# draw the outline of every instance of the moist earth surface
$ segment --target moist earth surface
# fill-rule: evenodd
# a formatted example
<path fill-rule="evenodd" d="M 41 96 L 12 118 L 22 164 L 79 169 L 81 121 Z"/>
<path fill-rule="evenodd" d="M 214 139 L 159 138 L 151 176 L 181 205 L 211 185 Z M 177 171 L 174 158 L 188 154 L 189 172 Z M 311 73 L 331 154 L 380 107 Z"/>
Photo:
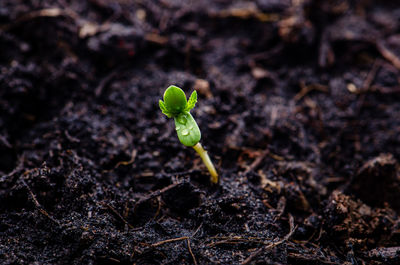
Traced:
<path fill-rule="evenodd" d="M 1 0 L 0 8 L 0 264 L 400 264 L 400 73 L 400 6 L 393 1 L 323 1 L 309 0 L 287 1 L 262 0 L 252 1 L 186 1 L 164 0 L 155 1 Z M 202 132 L 202 143 L 214 161 L 221 178 L 219 185 L 210 185 L 208 172 L 194 150 L 179 143 L 172 120 L 167 119 L 159 110 L 158 102 L 168 85 L 178 85 L 189 95 L 196 88 L 199 100 L 192 112 Z"/>

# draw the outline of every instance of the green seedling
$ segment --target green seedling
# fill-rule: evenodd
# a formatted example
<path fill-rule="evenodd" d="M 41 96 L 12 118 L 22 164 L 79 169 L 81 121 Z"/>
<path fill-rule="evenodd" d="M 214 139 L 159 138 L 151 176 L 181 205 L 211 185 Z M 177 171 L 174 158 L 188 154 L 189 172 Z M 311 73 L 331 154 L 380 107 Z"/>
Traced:
<path fill-rule="evenodd" d="M 164 101 L 159 100 L 159 106 L 163 114 L 164 114 L 169 118 L 174 118 L 176 132 L 181 143 L 186 146 L 193 147 L 199 155 L 211 174 L 211 182 L 215 184 L 218 183 L 218 174 L 209 156 L 200 143 L 201 133 L 197 124 L 190 112 L 195 106 L 197 99 L 197 92 L 193 91 L 188 101 L 183 90 L 176 86 L 169 86 L 166 90 L 163 97 Z"/>

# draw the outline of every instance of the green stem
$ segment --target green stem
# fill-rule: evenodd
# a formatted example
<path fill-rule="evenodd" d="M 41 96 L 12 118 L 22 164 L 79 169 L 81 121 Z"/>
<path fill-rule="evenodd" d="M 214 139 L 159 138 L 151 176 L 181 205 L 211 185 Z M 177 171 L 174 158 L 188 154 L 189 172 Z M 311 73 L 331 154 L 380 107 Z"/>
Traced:
<path fill-rule="evenodd" d="M 217 184 L 219 180 L 218 178 L 218 174 L 209 156 L 208 155 L 207 150 L 206 152 L 200 143 L 199 141 L 197 144 L 193 146 L 193 147 L 198 154 L 199 154 L 202 160 L 211 174 L 211 178 L 210 179 L 213 184 Z"/>

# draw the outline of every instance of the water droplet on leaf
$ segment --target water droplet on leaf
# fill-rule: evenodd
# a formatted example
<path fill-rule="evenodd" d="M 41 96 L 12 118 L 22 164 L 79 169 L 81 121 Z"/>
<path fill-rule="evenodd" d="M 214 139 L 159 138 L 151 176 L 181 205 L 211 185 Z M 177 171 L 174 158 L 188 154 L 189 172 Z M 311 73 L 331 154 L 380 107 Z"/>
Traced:
<path fill-rule="evenodd" d="M 189 135 L 189 131 L 186 129 L 185 128 L 182 132 L 182 135 L 185 136 Z"/>
<path fill-rule="evenodd" d="M 187 119 L 183 116 L 179 116 L 177 120 L 178 122 L 185 125 L 187 123 Z"/>
<path fill-rule="evenodd" d="M 180 130 L 182 128 L 178 126 L 177 128 L 176 126 L 176 131 Z"/>

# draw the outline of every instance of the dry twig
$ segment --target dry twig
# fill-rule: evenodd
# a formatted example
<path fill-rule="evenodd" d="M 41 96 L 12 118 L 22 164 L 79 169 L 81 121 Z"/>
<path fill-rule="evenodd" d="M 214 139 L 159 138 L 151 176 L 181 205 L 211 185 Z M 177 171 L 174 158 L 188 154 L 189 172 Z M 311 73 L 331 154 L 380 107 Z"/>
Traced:
<path fill-rule="evenodd" d="M 244 265 L 249 264 L 250 262 L 260 254 L 277 246 L 283 243 L 289 239 L 292 235 L 294 232 L 296 228 L 294 225 L 294 221 L 293 216 L 289 215 L 289 219 L 290 229 L 289 233 L 282 239 L 278 241 L 274 242 L 269 243 L 271 244 L 266 245 L 252 253 L 245 261 L 240 264 Z"/>
<path fill-rule="evenodd" d="M 70 9 L 50 8 L 46 8 L 48 9 L 43 9 L 34 11 L 24 14 L 13 21 L 12 23 L 3 25 L 0 26 L 0 31 L 6 31 L 11 29 L 21 24 L 36 18 L 41 17 L 57 17 L 62 16 L 69 17 L 75 19 L 77 19 L 77 14 L 71 10 Z"/>
<path fill-rule="evenodd" d="M 102 94 L 104 88 L 117 74 L 117 73 L 121 71 L 121 68 L 118 68 L 111 72 L 103 78 L 95 89 L 95 96 L 98 97 Z"/>
<path fill-rule="evenodd" d="M 135 149 L 133 149 L 131 153 L 131 159 L 128 161 L 121 161 L 116 164 L 115 168 L 117 168 L 121 165 L 125 165 L 124 166 L 131 164 L 135 161 L 137 153 L 137 150 Z"/>
<path fill-rule="evenodd" d="M 151 247 L 156 247 L 164 244 L 167 243 L 179 241 L 186 240 L 190 238 L 187 236 L 183 236 L 185 237 L 182 237 L 170 239 L 165 240 L 157 242 L 151 245 Z"/>
<path fill-rule="evenodd" d="M 383 41 L 378 41 L 376 44 L 376 46 L 378 50 L 384 58 L 392 63 L 396 68 L 400 70 L 400 59 L 394 52 L 387 48 Z"/>
<path fill-rule="evenodd" d="M 115 209 L 110 205 L 106 203 L 101 203 L 106 207 L 116 216 L 125 224 L 131 229 L 135 229 L 125 218 L 120 215 L 116 209 Z"/>
<path fill-rule="evenodd" d="M 300 84 L 301 90 L 301 91 L 295 95 L 294 100 L 297 101 L 298 101 L 305 96 L 310 92 L 314 90 L 316 90 L 327 93 L 329 91 L 327 86 L 316 83 L 314 84 L 306 85 L 304 81 L 300 81 L 299 86 Z"/>
<path fill-rule="evenodd" d="M 196 265 L 198 264 L 196 259 L 192 251 L 190 244 L 190 239 L 188 238 L 187 240 L 186 238 L 189 252 L 192 257 L 194 264 Z"/>
<path fill-rule="evenodd" d="M 179 185 L 183 183 L 181 182 L 177 182 L 179 183 L 175 183 L 168 185 L 169 186 L 163 188 L 159 190 L 157 190 L 151 193 L 145 197 L 142 198 L 135 204 L 134 209 L 135 210 L 137 206 L 144 202 L 159 196 L 166 192 L 167 191 L 178 186 Z"/>
<path fill-rule="evenodd" d="M 247 167 L 243 174 L 245 175 L 251 171 L 254 170 L 258 169 L 257 168 L 264 159 L 269 153 L 269 150 L 265 150 L 253 161 L 251 165 Z"/>
<path fill-rule="evenodd" d="M 54 223 L 58 225 L 60 225 L 60 223 L 55 219 L 41 206 L 36 197 L 29 186 L 27 184 L 24 179 L 21 178 L 21 180 L 24 186 L 25 186 L 29 193 L 31 197 L 31 198 L 39 212 L 45 216 Z"/>

